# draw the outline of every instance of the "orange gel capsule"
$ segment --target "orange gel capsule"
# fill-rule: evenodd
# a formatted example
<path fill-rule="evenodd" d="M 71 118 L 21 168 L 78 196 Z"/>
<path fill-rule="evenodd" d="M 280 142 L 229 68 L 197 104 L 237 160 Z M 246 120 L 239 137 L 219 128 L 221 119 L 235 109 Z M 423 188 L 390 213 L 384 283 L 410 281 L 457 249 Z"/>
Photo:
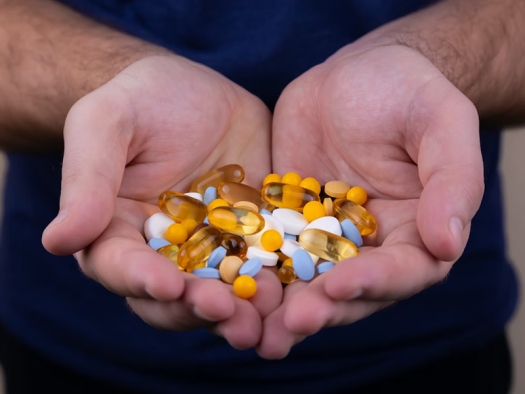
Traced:
<path fill-rule="evenodd" d="M 299 237 L 299 243 L 305 250 L 325 260 L 337 263 L 341 261 L 358 255 L 358 249 L 356 245 L 347 239 L 319 229 L 313 228 L 312 229 L 304 230 Z"/>
<path fill-rule="evenodd" d="M 243 238 L 239 235 L 230 233 L 223 233 L 221 242 L 221 246 L 227 250 L 226 256 L 237 256 L 241 258 L 245 257 L 247 252 L 247 245 Z"/>
<path fill-rule="evenodd" d="M 208 187 L 213 187 L 217 188 L 221 183 L 230 182 L 243 182 L 245 175 L 245 171 L 240 165 L 234 164 L 230 164 L 211 171 L 199 177 L 192 182 L 190 189 L 191 192 L 197 192 L 203 195 L 205 191 Z"/>
<path fill-rule="evenodd" d="M 172 262 L 177 263 L 177 258 L 179 250 L 179 246 L 172 244 L 159 248 L 156 252 L 167 258 L 171 260 Z"/>
<path fill-rule="evenodd" d="M 334 201 L 334 210 L 336 218 L 341 222 L 348 218 L 356 226 L 362 236 L 370 235 L 376 230 L 377 226 L 375 219 L 364 207 L 346 199 L 338 199 Z"/>
<path fill-rule="evenodd" d="M 222 233 L 219 229 L 211 226 L 207 226 L 199 230 L 182 245 L 178 253 L 177 260 L 180 269 L 190 272 L 204 264 L 214 250 L 221 245 Z"/>
<path fill-rule="evenodd" d="M 183 220 L 191 219 L 198 223 L 203 222 L 207 214 L 207 208 L 205 204 L 195 199 L 184 194 L 172 191 L 167 191 L 159 195 L 158 204 L 162 212 L 180 224 Z"/>
<path fill-rule="evenodd" d="M 264 201 L 259 190 L 247 185 L 239 183 L 228 182 L 226 183 L 222 183 L 217 189 L 219 197 L 227 202 L 232 206 L 239 202 L 244 201 L 250 202 L 256 205 L 259 210 L 264 209 L 268 209 L 268 203 Z"/>
<path fill-rule="evenodd" d="M 308 189 L 295 185 L 290 185 L 282 183 L 269 183 L 263 187 L 261 193 L 264 200 L 270 204 L 282 208 L 287 208 L 302 212 L 305 205 L 311 201 L 320 201 L 319 195 Z"/>
<path fill-rule="evenodd" d="M 251 235 L 260 232 L 264 227 L 265 222 L 263 217 L 259 214 L 250 210 L 241 208 L 227 207 L 218 207 L 209 212 L 208 216 L 208 220 L 210 224 L 224 231 L 240 235 Z"/>

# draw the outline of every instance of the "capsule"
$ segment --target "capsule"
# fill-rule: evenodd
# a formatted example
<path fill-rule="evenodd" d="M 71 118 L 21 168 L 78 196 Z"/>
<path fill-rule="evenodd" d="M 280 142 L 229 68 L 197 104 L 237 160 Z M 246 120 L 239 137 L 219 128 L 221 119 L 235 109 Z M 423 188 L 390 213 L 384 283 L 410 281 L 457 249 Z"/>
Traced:
<path fill-rule="evenodd" d="M 302 232 L 299 237 L 299 243 L 308 252 L 328 261 L 334 262 L 338 262 L 358 255 L 358 247 L 350 241 L 344 238 L 320 229 L 309 229 Z"/>
<path fill-rule="evenodd" d="M 289 284 L 297 280 L 297 276 L 292 266 L 286 265 L 284 265 L 278 270 L 277 275 L 279 280 L 284 284 Z"/>
<path fill-rule="evenodd" d="M 179 250 L 179 246 L 172 244 L 165 246 L 158 249 L 157 252 L 158 253 L 167 258 L 171 260 L 172 262 L 177 263 L 177 257 Z"/>
<path fill-rule="evenodd" d="M 191 219 L 198 223 L 202 223 L 206 217 L 207 213 L 207 207 L 200 201 L 184 194 L 172 191 L 167 191 L 159 195 L 158 204 L 162 212 L 180 224 L 184 220 Z"/>
<path fill-rule="evenodd" d="M 287 208 L 302 212 L 305 205 L 311 201 L 320 201 L 319 195 L 313 191 L 300 186 L 281 183 L 269 183 L 263 187 L 262 192 L 261 190 L 262 197 L 265 201 L 274 206 L 281 208 Z"/>
<path fill-rule="evenodd" d="M 239 183 L 243 181 L 245 176 L 245 171 L 240 165 L 234 164 L 230 164 L 211 171 L 199 177 L 192 182 L 190 189 L 191 192 L 197 192 L 203 195 L 205 191 L 208 187 L 213 187 L 217 188 L 221 183 L 230 182 L 237 182 Z"/>
<path fill-rule="evenodd" d="M 243 208 L 225 207 L 218 207 L 209 212 L 208 216 L 208 220 L 210 224 L 224 231 L 240 235 L 251 235 L 260 232 L 264 227 L 265 222 L 263 217 L 257 213 Z"/>
<path fill-rule="evenodd" d="M 247 252 L 247 245 L 243 238 L 239 235 L 230 233 L 223 233 L 221 241 L 221 246 L 227 250 L 226 256 L 237 256 L 241 258 L 245 257 Z"/>
<path fill-rule="evenodd" d="M 376 230 L 377 226 L 375 219 L 364 207 L 346 199 L 338 199 L 334 201 L 334 212 L 337 219 L 341 222 L 348 218 L 356 226 L 362 236 L 370 235 Z"/>
<path fill-rule="evenodd" d="M 190 272 L 198 268 L 203 267 L 213 251 L 214 250 L 221 245 L 222 234 L 220 230 L 210 225 L 199 230 L 182 245 L 178 253 L 177 260 L 180 269 Z"/>
<path fill-rule="evenodd" d="M 217 191 L 220 198 L 226 201 L 232 206 L 240 202 L 248 202 L 252 203 L 256 205 L 259 211 L 263 209 L 271 210 L 269 204 L 261 197 L 261 193 L 259 190 L 247 185 L 239 183 L 230 182 L 226 182 L 218 186 Z"/>

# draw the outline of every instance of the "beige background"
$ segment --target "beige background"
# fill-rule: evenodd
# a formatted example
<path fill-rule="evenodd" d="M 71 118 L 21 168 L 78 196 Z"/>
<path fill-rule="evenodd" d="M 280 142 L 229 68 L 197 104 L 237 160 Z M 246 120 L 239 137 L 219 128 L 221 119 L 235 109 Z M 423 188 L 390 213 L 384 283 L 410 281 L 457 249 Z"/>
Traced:
<path fill-rule="evenodd" d="M 525 284 L 525 210 L 522 205 L 525 200 L 525 157 L 525 129 L 506 132 L 504 138 L 502 171 L 504 175 L 505 195 L 507 214 L 507 229 L 510 255 L 521 278 L 521 282 Z M 520 307 L 510 326 L 510 335 L 514 356 L 514 387 L 511 394 L 525 394 L 525 336 L 525 303 L 521 302 Z M 0 369 L 0 394 L 4 393 L 2 386 L 2 378 Z M 3 168 L 3 160 L 0 160 L 0 168 Z"/>

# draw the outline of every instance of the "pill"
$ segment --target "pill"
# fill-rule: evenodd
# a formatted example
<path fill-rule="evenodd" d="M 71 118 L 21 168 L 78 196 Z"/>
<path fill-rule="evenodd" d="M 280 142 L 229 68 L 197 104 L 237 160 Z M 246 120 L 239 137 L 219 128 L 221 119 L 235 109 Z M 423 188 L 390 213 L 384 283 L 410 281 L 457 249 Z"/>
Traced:
<path fill-rule="evenodd" d="M 237 277 L 233 283 L 233 288 L 234 292 L 239 298 L 248 299 L 255 295 L 257 289 L 257 285 L 255 280 L 250 276 L 244 275 Z"/>
<path fill-rule="evenodd" d="M 243 260 L 236 256 L 226 256 L 222 261 L 219 267 L 220 276 L 223 281 L 227 283 L 233 283 L 235 279 L 239 276 L 239 269 L 243 264 Z"/>
<path fill-rule="evenodd" d="M 211 186 L 209 186 L 205 191 L 203 197 L 203 203 L 207 206 L 213 201 L 217 199 L 217 190 L 215 187 Z"/>
<path fill-rule="evenodd" d="M 284 255 L 281 251 L 276 251 L 275 253 L 277 254 L 278 258 L 278 262 L 283 262 L 288 259 L 288 256 Z"/>
<path fill-rule="evenodd" d="M 195 220 L 191 219 L 186 219 L 182 221 L 181 224 L 187 230 L 188 234 L 191 234 L 196 228 L 198 224 Z"/>
<path fill-rule="evenodd" d="M 220 274 L 219 270 L 215 268 L 206 267 L 204 268 L 194 269 L 192 273 L 201 278 L 210 279 L 220 279 Z"/>
<path fill-rule="evenodd" d="M 264 266 L 274 266 L 277 264 L 279 257 L 277 253 L 267 251 L 257 247 L 251 246 L 248 248 L 246 256 L 248 259 L 259 258 Z"/>
<path fill-rule="evenodd" d="M 371 234 L 376 230 L 377 226 L 375 219 L 364 207 L 346 199 L 339 199 L 334 202 L 334 209 L 336 218 L 341 222 L 348 218 L 356 226 L 362 236 L 365 236 Z"/>
<path fill-rule="evenodd" d="M 187 192 L 189 193 L 184 193 L 185 195 L 196 199 L 200 201 L 201 202 L 203 202 L 203 197 L 200 193 L 194 192 Z"/>
<path fill-rule="evenodd" d="M 225 248 L 227 252 L 226 253 L 227 256 L 234 255 L 242 258 L 246 255 L 247 249 L 247 245 L 244 239 L 240 236 L 236 234 L 228 233 L 223 233 L 221 241 L 221 246 Z"/>
<path fill-rule="evenodd" d="M 300 249 L 304 249 L 303 248 L 299 243 L 299 242 L 292 240 L 284 240 L 282 245 L 281 248 L 281 252 L 285 255 L 290 258 L 292 257 L 296 250 Z M 318 261 L 319 257 L 310 253 L 310 256 L 314 264 Z"/>
<path fill-rule="evenodd" d="M 366 203 L 367 199 L 367 193 L 365 189 L 359 186 L 355 186 L 351 188 L 350 189 L 346 195 L 346 199 L 350 200 L 359 205 L 363 205 Z"/>
<path fill-rule="evenodd" d="M 297 240 L 297 236 L 295 235 L 290 234 L 286 233 L 285 233 L 283 238 L 286 239 L 294 240 L 295 241 Z"/>
<path fill-rule="evenodd" d="M 224 247 L 220 246 L 213 250 L 213 251 L 208 258 L 206 266 L 210 268 L 216 268 L 226 256 L 227 252 L 227 251 Z"/>
<path fill-rule="evenodd" d="M 165 246 L 158 249 L 157 252 L 158 253 L 174 262 L 174 263 L 178 263 L 178 258 L 179 246 L 170 244 Z"/>
<path fill-rule="evenodd" d="M 270 215 L 272 214 L 269 210 L 265 209 L 262 209 L 258 212 L 262 215 Z"/>
<path fill-rule="evenodd" d="M 281 182 L 287 184 L 293 185 L 297 185 L 297 186 L 301 183 L 302 179 L 302 177 L 297 173 L 293 172 L 289 172 L 284 175 L 283 176 Z"/>
<path fill-rule="evenodd" d="M 263 186 L 269 183 L 276 182 L 281 182 L 282 177 L 278 174 L 272 173 L 266 176 L 263 181 Z"/>
<path fill-rule="evenodd" d="M 283 261 L 282 266 L 288 266 L 293 267 L 292 260 L 291 258 L 287 258 L 287 259 Z"/>
<path fill-rule="evenodd" d="M 345 182 L 341 181 L 330 181 L 324 185 L 324 192 L 329 196 L 335 198 L 342 198 L 346 197 L 346 195 L 350 188 L 350 185 Z"/>
<path fill-rule="evenodd" d="M 146 220 L 144 224 L 144 233 L 148 242 L 153 238 L 164 238 L 167 228 L 171 225 L 175 223 L 175 221 L 163 213 L 155 213 Z"/>
<path fill-rule="evenodd" d="M 188 232 L 186 228 L 182 224 L 178 223 L 173 223 L 175 224 L 170 225 L 166 231 L 164 238 L 173 244 L 181 244 L 188 239 Z"/>
<path fill-rule="evenodd" d="M 250 186 L 244 184 L 231 182 L 229 182 L 220 184 L 217 190 L 220 198 L 226 201 L 231 205 L 241 201 L 247 201 L 252 203 L 256 205 L 260 209 L 267 209 L 268 203 L 265 201 L 263 199 L 260 191 Z"/>
<path fill-rule="evenodd" d="M 343 236 L 347 239 L 354 243 L 357 247 L 361 247 L 363 244 L 363 240 L 357 228 L 350 220 L 346 219 L 341 222 L 341 227 Z"/>
<path fill-rule="evenodd" d="M 150 247 L 156 251 L 162 247 L 170 245 L 170 242 L 162 238 L 151 238 L 148 242 L 148 244 Z"/>
<path fill-rule="evenodd" d="M 328 261 L 334 262 L 338 262 L 358 255 L 358 250 L 357 246 L 347 239 L 319 229 L 309 229 L 304 231 L 303 231 L 299 237 L 299 244 L 307 251 Z"/>
<path fill-rule="evenodd" d="M 317 201 L 311 201 L 304 206 L 303 213 L 304 218 L 310 223 L 311 222 L 322 217 L 326 216 L 325 208 L 323 204 L 321 202 Z"/>
<path fill-rule="evenodd" d="M 303 179 L 300 184 L 300 186 L 310 190 L 316 193 L 316 194 L 320 194 L 321 190 L 321 186 L 319 182 L 314 178 L 310 177 Z"/>
<path fill-rule="evenodd" d="M 315 273 L 315 265 L 310 256 L 304 249 L 298 249 L 293 253 L 292 260 L 293 268 L 298 278 L 305 281 L 309 281 L 314 277 Z"/>
<path fill-rule="evenodd" d="M 191 192 L 197 192 L 203 194 L 207 188 L 211 186 L 217 188 L 221 183 L 228 182 L 243 182 L 245 175 L 244 169 L 240 165 L 234 164 L 230 164 L 211 171 L 195 179 L 192 183 L 190 189 Z"/>
<path fill-rule="evenodd" d="M 208 216 L 208 220 L 210 224 L 222 230 L 236 234 L 243 235 L 251 235 L 260 232 L 264 227 L 265 222 L 262 216 L 255 212 L 241 208 L 227 207 L 218 207 L 209 212 Z"/>
<path fill-rule="evenodd" d="M 242 208 L 256 212 L 259 212 L 259 207 L 255 204 L 251 202 L 247 201 L 240 201 L 234 204 L 233 203 L 233 207 L 240 208 Z"/>
<path fill-rule="evenodd" d="M 323 205 L 325 209 L 325 212 L 327 216 L 334 216 L 333 203 L 332 199 L 328 197 L 323 200 Z"/>
<path fill-rule="evenodd" d="M 297 185 L 293 185 L 282 183 L 269 183 L 263 187 L 261 193 L 264 200 L 273 206 L 281 208 L 289 208 L 301 212 L 306 204 L 311 201 L 319 201 L 319 196 L 314 192 L 308 189 L 306 189 Z"/>
<path fill-rule="evenodd" d="M 180 268 L 189 271 L 191 271 L 201 264 L 206 262 L 214 250 L 220 245 L 221 238 L 221 231 L 213 226 L 208 226 L 201 229 L 191 236 L 181 247 L 178 253 L 178 263 Z"/>
<path fill-rule="evenodd" d="M 281 283 L 285 284 L 289 284 L 295 281 L 297 278 L 295 271 L 291 265 L 288 265 L 284 266 L 284 265 L 277 271 L 277 276 Z M 290 261 L 291 263 L 291 258 Z"/>
<path fill-rule="evenodd" d="M 162 212 L 179 223 L 186 219 L 192 219 L 199 223 L 205 219 L 207 212 L 206 205 L 194 198 L 187 196 L 184 194 L 172 191 L 167 191 L 159 195 L 158 204 Z"/>
<path fill-rule="evenodd" d="M 319 274 L 325 273 L 326 272 L 333 268 L 336 265 L 332 262 L 327 261 L 322 263 L 321 262 L 318 266 L 317 264 L 317 270 Z"/>
<path fill-rule="evenodd" d="M 281 222 L 272 216 L 272 214 L 268 215 L 264 214 L 261 214 L 265 222 L 265 225 L 261 232 L 257 233 L 253 235 L 245 235 L 244 238 L 248 246 L 255 246 L 262 247 L 260 241 L 263 233 L 270 230 L 274 230 L 278 231 L 282 238 L 284 236 L 284 228 Z"/>
<path fill-rule="evenodd" d="M 340 236 L 342 235 L 342 231 L 340 223 L 336 217 L 330 216 L 325 216 L 315 220 L 305 227 L 306 228 L 302 231 L 315 228 L 323 230 L 334 234 Z"/>
<path fill-rule="evenodd" d="M 282 246 L 283 238 L 279 232 L 275 230 L 270 230 L 263 232 L 260 242 L 262 247 L 267 251 L 273 252 L 277 250 Z"/>
<path fill-rule="evenodd" d="M 252 277 L 256 275 L 261 270 L 263 266 L 262 261 L 260 258 L 252 258 L 247 261 L 243 264 L 239 270 L 239 274 L 242 276 L 243 275 L 251 276 Z"/>
<path fill-rule="evenodd" d="M 307 221 L 301 213 L 290 209 L 283 208 L 281 209 L 277 209 L 273 212 L 272 217 L 280 221 L 283 226 L 285 232 L 289 234 L 295 235 L 299 235 L 309 223 Z"/>
<path fill-rule="evenodd" d="M 215 199 L 207 205 L 208 212 L 218 207 L 224 206 L 227 207 L 231 205 L 229 203 L 222 199 Z"/>

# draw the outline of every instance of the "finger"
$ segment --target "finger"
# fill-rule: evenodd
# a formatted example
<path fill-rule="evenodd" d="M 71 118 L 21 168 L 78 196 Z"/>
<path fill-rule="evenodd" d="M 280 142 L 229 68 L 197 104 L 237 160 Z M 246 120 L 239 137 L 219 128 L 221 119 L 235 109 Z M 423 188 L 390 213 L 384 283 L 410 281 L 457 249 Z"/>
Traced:
<path fill-rule="evenodd" d="M 262 269 L 255 277 L 257 284 L 257 291 L 253 297 L 249 299 L 249 300 L 258 312 L 263 319 L 276 309 L 281 304 L 283 296 L 283 287 L 276 274 L 269 269 Z"/>
<path fill-rule="evenodd" d="M 369 300 L 388 301 L 404 299 L 442 280 L 448 273 L 453 263 L 438 260 L 428 252 L 419 237 L 416 225 L 412 222 L 401 227 L 387 237 L 383 246 L 365 251 L 358 256 L 339 263 L 326 274 L 325 291 L 334 300 L 350 300 L 358 298 Z"/>
<path fill-rule="evenodd" d="M 477 112 L 473 104 L 449 83 L 444 84 L 441 80 L 430 84 L 413 99 L 420 101 L 413 107 L 422 109 L 414 112 L 412 124 L 414 129 L 424 127 L 417 156 L 420 178 L 423 185 L 423 191 L 421 195 L 417 220 L 422 239 L 427 247 L 438 259 L 452 261 L 458 259 L 464 248 L 468 235 L 467 227 L 480 205 L 484 189 L 483 178 L 483 168 L 479 138 L 479 125 Z"/>
<path fill-rule="evenodd" d="M 122 110 L 125 101 L 121 93 L 108 89 L 106 85 L 85 97 L 73 107 L 67 117 L 64 132 L 64 156 L 62 174 L 62 184 L 59 213 L 53 222 L 44 231 L 42 240 L 45 248 L 52 253 L 60 255 L 72 254 L 85 247 L 98 237 L 107 226 L 112 216 L 118 191 L 127 159 L 127 150 L 133 128 L 130 120 L 125 115 L 128 110 Z"/>

